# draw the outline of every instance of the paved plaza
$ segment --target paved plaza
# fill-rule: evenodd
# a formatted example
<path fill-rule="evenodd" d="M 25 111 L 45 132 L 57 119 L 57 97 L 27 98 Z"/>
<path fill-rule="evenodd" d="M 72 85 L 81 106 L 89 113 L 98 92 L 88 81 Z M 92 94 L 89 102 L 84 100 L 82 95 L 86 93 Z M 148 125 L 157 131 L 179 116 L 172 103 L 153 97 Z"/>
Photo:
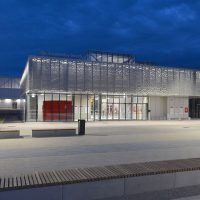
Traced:
<path fill-rule="evenodd" d="M 146 121 L 106 122 L 90 122 L 86 123 L 86 136 L 51 138 L 31 138 L 31 129 L 72 128 L 77 128 L 77 123 L 48 123 L 42 122 L 16 123 L 0 124 L 0 130 L 14 130 L 19 129 L 24 138 L 20 139 L 4 139 L 0 140 L 0 172 L 1 176 L 6 176 L 17 175 L 37 171 L 62 169 L 66 168 L 99 166 L 124 163 L 129 163 L 149 161 L 154 161 L 175 159 L 200 157 L 200 121 L 196 120 L 192 121 Z"/>

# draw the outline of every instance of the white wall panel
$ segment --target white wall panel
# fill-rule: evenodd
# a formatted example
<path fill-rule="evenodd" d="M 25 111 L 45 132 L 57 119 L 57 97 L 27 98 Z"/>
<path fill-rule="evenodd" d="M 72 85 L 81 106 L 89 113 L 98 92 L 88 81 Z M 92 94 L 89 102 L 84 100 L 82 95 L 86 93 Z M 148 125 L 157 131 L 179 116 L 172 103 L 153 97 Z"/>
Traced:
<path fill-rule="evenodd" d="M 149 102 L 150 101 L 149 103 L 150 117 L 151 120 L 163 120 L 167 118 L 167 98 L 165 97 L 150 97 L 149 100 L 150 98 Z"/>
<path fill-rule="evenodd" d="M 167 97 L 167 119 L 188 119 L 189 115 L 188 117 L 188 110 L 189 112 L 188 108 L 189 104 L 188 106 L 189 101 L 188 97 Z"/>

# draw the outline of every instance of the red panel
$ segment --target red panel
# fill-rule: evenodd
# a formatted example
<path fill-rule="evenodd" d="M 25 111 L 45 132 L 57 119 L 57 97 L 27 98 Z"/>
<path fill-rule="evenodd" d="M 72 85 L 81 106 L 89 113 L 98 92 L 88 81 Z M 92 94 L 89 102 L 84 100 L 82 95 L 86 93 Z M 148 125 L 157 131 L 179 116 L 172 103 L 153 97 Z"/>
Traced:
<path fill-rule="evenodd" d="M 51 104 L 52 106 L 51 101 L 44 101 L 43 106 L 43 117 L 44 121 L 51 121 L 51 117 L 52 119 L 51 114 L 51 106 L 52 108 Z"/>
<path fill-rule="evenodd" d="M 68 121 L 72 121 L 72 111 L 73 113 L 72 106 L 72 101 L 44 101 L 43 104 L 43 120 L 46 121 L 59 121 L 59 120 L 63 121 L 68 120 Z"/>

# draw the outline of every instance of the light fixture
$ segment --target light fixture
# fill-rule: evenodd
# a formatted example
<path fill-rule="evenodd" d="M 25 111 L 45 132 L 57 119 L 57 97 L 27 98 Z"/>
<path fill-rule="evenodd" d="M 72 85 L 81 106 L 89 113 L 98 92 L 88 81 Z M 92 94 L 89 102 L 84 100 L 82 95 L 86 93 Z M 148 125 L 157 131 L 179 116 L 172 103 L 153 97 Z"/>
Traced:
<path fill-rule="evenodd" d="M 9 99 L 5 99 L 6 104 L 7 103 L 9 103 L 13 100 Z"/>
<path fill-rule="evenodd" d="M 16 102 L 19 103 L 21 102 L 21 99 L 17 99 Z"/>
<path fill-rule="evenodd" d="M 32 94 L 31 97 L 33 98 L 37 95 L 34 94 Z"/>

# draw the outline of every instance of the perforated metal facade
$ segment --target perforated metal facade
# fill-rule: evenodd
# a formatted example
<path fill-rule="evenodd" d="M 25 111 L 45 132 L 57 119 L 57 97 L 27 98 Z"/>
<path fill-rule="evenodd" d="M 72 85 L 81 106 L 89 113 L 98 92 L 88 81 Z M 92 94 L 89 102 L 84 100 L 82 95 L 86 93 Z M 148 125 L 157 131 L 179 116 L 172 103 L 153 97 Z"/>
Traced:
<path fill-rule="evenodd" d="M 179 96 L 200 96 L 200 71 L 168 67 L 164 67 L 135 63 L 113 63 L 71 59 L 67 58 L 51 57 L 46 56 L 46 57 L 37 56 L 35 57 L 30 57 L 27 64 L 24 74 L 21 80 L 21 86 L 24 90 L 24 92 L 30 91 L 35 92 L 55 91 L 60 92 L 97 93 L 117 93 L 156 96 L 168 96 L 172 95 Z"/>
<path fill-rule="evenodd" d="M 20 78 L 16 78 L 6 77 L 0 77 L 0 88 L 20 88 Z"/>
<path fill-rule="evenodd" d="M 6 77 L 0 77 L 0 97 L 1 101 L 3 99 L 19 99 L 20 97 L 22 92 L 20 88 L 20 78 Z M 1 105 L 0 107 L 2 107 Z"/>
<path fill-rule="evenodd" d="M 127 54 L 116 54 L 101 52 L 90 52 L 86 57 L 56 56 L 49 55 L 43 56 L 33 56 L 28 59 L 23 75 L 21 79 L 20 86 L 23 90 L 26 99 L 25 112 L 25 120 L 30 121 L 76 121 L 79 119 L 84 119 L 88 121 L 105 120 L 146 120 L 151 119 L 155 120 L 164 119 L 188 119 L 190 116 L 189 101 L 193 98 L 199 98 L 200 94 L 200 71 L 197 70 L 178 68 L 157 66 L 152 64 L 137 63 L 134 58 Z M 194 112 L 199 112 L 198 109 Z"/>

